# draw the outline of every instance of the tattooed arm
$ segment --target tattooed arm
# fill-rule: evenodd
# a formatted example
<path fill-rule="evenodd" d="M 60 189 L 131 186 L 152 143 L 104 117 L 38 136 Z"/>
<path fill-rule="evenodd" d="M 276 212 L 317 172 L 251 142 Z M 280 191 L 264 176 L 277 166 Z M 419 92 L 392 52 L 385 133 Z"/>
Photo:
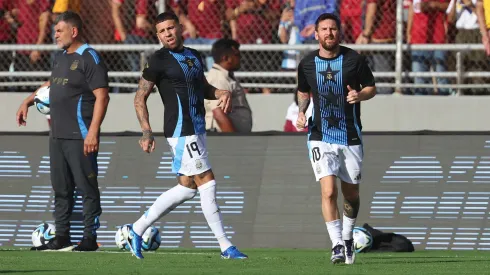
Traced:
<path fill-rule="evenodd" d="M 149 114 L 147 106 L 147 100 L 154 87 L 154 83 L 145 79 L 141 77 L 137 91 L 134 100 L 134 105 L 136 112 L 136 114 L 142 130 L 142 136 L 139 141 L 140 146 L 144 151 L 148 153 L 152 152 L 155 148 L 155 144 L 154 139 L 149 121 Z"/>
<path fill-rule="evenodd" d="M 298 118 L 296 122 L 296 127 L 301 130 L 305 128 L 306 126 L 306 116 L 305 114 L 310 102 L 310 95 L 307 91 L 307 93 L 302 92 L 298 90 L 297 92 L 298 106 L 299 109 Z"/>
<path fill-rule="evenodd" d="M 297 92 L 298 102 L 299 112 L 302 113 L 306 113 L 306 111 L 309 105 L 310 101 L 310 94 L 299 91 Z"/>

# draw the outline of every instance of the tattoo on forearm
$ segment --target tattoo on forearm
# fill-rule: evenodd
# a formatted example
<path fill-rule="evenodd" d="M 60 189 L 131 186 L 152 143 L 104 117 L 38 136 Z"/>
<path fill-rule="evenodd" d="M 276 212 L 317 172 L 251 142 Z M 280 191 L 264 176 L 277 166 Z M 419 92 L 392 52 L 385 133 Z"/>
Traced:
<path fill-rule="evenodd" d="M 134 105 L 136 112 L 138 120 L 141 126 L 148 125 L 149 125 L 149 116 L 148 109 L 146 103 L 146 101 L 152 90 L 154 85 L 154 83 L 146 80 L 142 77 L 140 80 L 138 89 L 136 93 L 134 101 Z"/>
<path fill-rule="evenodd" d="M 299 112 L 305 113 L 308 107 L 310 99 L 309 93 L 306 93 L 298 92 L 298 102 Z"/>
<path fill-rule="evenodd" d="M 143 100 L 139 100 L 137 101 L 135 100 L 134 104 L 138 120 L 141 126 L 142 125 L 145 123 L 149 123 L 149 115 L 148 110 L 146 104 Z"/>
<path fill-rule="evenodd" d="M 140 141 L 144 141 L 149 140 L 151 143 L 154 139 L 154 137 L 152 133 L 152 130 L 143 130 L 142 133 L 142 138 L 141 136 Z"/>
<path fill-rule="evenodd" d="M 350 201 L 346 199 L 344 199 L 344 215 L 348 217 L 353 219 L 358 217 L 357 216 L 359 211 L 360 202 L 360 198 L 359 197 L 355 200 L 352 200 Z"/>
<path fill-rule="evenodd" d="M 139 83 L 138 90 L 139 91 L 146 92 L 144 93 L 148 92 L 148 94 L 152 90 L 154 83 L 143 78 L 141 78 Z"/>

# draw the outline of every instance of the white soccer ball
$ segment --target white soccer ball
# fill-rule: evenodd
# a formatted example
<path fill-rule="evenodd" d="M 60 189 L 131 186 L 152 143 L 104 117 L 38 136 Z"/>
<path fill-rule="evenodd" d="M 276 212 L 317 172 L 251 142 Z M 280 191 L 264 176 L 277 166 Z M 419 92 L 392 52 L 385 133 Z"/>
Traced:
<path fill-rule="evenodd" d="M 55 225 L 47 223 L 43 223 L 43 224 L 38 225 L 36 229 L 33 231 L 32 236 L 32 243 L 34 247 L 37 247 L 46 244 L 55 237 Z"/>
<path fill-rule="evenodd" d="M 355 227 L 353 230 L 353 235 L 355 251 L 357 253 L 365 252 L 369 250 L 372 246 L 373 242 L 373 238 L 372 236 L 365 228 L 361 227 Z"/>
<path fill-rule="evenodd" d="M 121 249 L 125 250 L 129 250 L 129 246 L 127 242 L 128 237 L 130 228 L 129 226 L 131 226 L 128 224 L 126 224 L 122 226 L 117 230 L 115 237 L 116 246 Z"/>
<path fill-rule="evenodd" d="M 161 238 L 159 230 L 155 227 L 151 225 L 144 233 L 142 237 L 143 241 L 142 245 L 142 249 L 146 251 L 153 251 L 158 249 L 161 243 Z"/>
<path fill-rule="evenodd" d="M 49 98 L 50 88 L 49 86 L 45 86 L 43 87 L 42 87 L 37 91 L 34 99 L 34 103 L 38 111 L 43 114 L 48 115 L 50 112 L 50 102 Z"/>

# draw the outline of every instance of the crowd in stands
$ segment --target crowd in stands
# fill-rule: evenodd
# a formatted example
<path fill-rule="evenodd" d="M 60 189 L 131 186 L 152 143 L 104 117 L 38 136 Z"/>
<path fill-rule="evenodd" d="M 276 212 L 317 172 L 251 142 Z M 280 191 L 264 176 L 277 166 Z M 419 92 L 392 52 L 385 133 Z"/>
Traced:
<path fill-rule="evenodd" d="M 258 44 L 279 43 L 291 45 L 317 43 L 314 38 L 314 23 L 319 14 L 326 12 L 336 13 L 340 16 L 344 35 L 344 43 L 369 44 L 381 44 L 394 43 L 396 36 L 396 0 L 166 0 L 165 9 L 175 11 L 185 29 L 185 41 L 186 45 L 211 44 L 223 37 L 232 38 L 243 44 Z M 87 41 L 92 44 L 157 44 L 153 21 L 158 12 L 159 0 L 0 0 L 0 44 L 51 44 L 53 40 L 53 22 L 58 13 L 68 10 L 79 12 L 86 23 L 85 34 Z M 487 57 L 490 53 L 490 0 L 404 0 L 404 42 L 411 44 L 483 43 L 486 51 L 466 53 L 463 59 L 465 71 L 486 71 L 488 66 Z M 243 71 L 294 71 L 303 53 L 292 50 L 283 52 L 257 52 L 243 51 Z M 411 51 L 406 53 L 405 70 L 416 72 L 444 72 L 455 66 L 453 52 L 438 50 L 435 46 L 433 51 Z M 38 51 L 22 51 L 14 52 L 0 51 L 0 71 L 48 71 L 52 54 Z M 140 52 L 108 52 L 113 55 L 108 64 L 110 71 L 139 71 L 142 65 Z M 383 51 L 379 52 L 366 52 L 372 69 L 379 72 L 394 72 L 395 52 Z M 435 94 L 448 95 L 454 92 L 450 88 L 436 89 L 417 88 L 409 91 L 414 94 Z M 453 79 L 441 78 L 434 79 L 415 77 L 412 82 L 418 84 L 430 83 L 445 84 L 452 83 Z M 393 93 L 393 88 L 379 88 L 377 92 L 385 94 Z M 482 79 L 467 79 L 473 83 L 484 83 Z M 206 61 L 209 69 L 213 63 L 209 55 Z M 393 79 L 377 78 L 382 82 L 393 82 Z M 264 93 L 271 89 L 263 89 Z"/>

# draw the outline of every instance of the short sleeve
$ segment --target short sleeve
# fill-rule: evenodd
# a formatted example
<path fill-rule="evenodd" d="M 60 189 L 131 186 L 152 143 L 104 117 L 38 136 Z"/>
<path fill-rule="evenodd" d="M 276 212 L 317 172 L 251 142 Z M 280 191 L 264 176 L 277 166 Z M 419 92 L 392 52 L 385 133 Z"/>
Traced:
<path fill-rule="evenodd" d="M 150 58 L 148 62 L 146 63 L 142 73 L 142 77 L 146 80 L 155 83 L 157 83 L 159 78 L 158 63 L 158 59 L 156 53 L 150 57 Z"/>
<path fill-rule="evenodd" d="M 95 50 L 90 48 L 84 52 L 84 58 L 86 66 L 85 67 L 85 74 L 86 80 L 89 86 L 92 91 L 99 88 L 105 88 L 109 87 L 108 78 L 108 70 L 105 64 L 99 55 Z"/>
<path fill-rule="evenodd" d="M 236 0 L 225 0 L 225 2 L 226 8 L 231 9 L 233 9 L 239 6 Z"/>
<path fill-rule="evenodd" d="M 304 65 L 304 61 L 301 61 L 298 67 L 298 86 L 297 90 L 305 93 L 310 92 L 311 88 L 309 84 L 308 83 L 307 78 L 305 74 Z"/>
<path fill-rule="evenodd" d="M 40 1 L 39 4 L 40 4 L 39 8 L 41 12 L 43 12 L 50 11 L 52 6 L 52 5 L 51 1 L 47 0 L 43 0 L 45 1 Z"/>
<path fill-rule="evenodd" d="M 231 92 L 233 92 L 230 84 L 222 73 L 216 70 L 217 69 L 212 69 L 208 74 L 207 79 L 208 83 L 214 87 L 221 90 L 227 90 Z"/>
<path fill-rule="evenodd" d="M 146 0 L 137 0 L 135 9 L 136 11 L 136 15 L 146 15 L 148 12 L 148 1 Z"/>
<path fill-rule="evenodd" d="M 359 83 L 360 83 L 362 87 L 373 86 L 375 86 L 375 80 L 371 70 L 367 64 L 367 60 L 364 56 L 360 56 L 358 66 L 358 74 L 360 79 Z"/>

